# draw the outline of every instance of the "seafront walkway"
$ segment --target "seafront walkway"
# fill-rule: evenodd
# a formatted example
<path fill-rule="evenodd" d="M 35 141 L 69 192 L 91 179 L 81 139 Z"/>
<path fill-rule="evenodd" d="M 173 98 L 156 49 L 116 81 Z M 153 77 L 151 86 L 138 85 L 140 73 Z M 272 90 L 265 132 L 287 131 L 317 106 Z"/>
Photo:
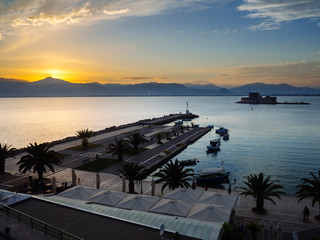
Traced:
<path fill-rule="evenodd" d="M 203 135 L 200 128 L 191 128 L 178 136 L 174 136 L 171 140 L 162 140 L 163 144 L 157 144 L 154 135 L 159 132 L 172 131 L 172 126 L 160 125 L 135 125 L 96 135 L 88 140 L 90 143 L 99 144 L 96 148 L 91 149 L 87 151 L 76 151 L 67 149 L 81 144 L 81 140 L 75 140 L 55 145 L 53 149 L 67 155 L 63 160 L 61 165 L 57 167 L 55 174 L 49 173 L 44 174 L 46 178 L 56 177 L 58 186 L 66 181 L 70 186 L 72 179 L 72 169 L 82 164 L 83 160 L 89 159 L 91 162 L 98 153 L 99 158 L 109 158 L 112 156 L 106 153 L 106 148 L 109 144 L 114 142 L 115 137 L 119 138 L 124 137 L 133 132 L 138 132 L 145 135 L 150 142 L 142 147 L 150 149 L 135 156 L 125 156 L 125 162 L 135 162 L 148 168 L 156 163 L 165 157 L 164 152 L 173 152 L 182 149 L 199 137 L 197 134 Z M 293 197 L 285 196 L 280 200 L 276 199 L 276 206 L 268 201 L 265 201 L 266 214 L 260 215 L 255 213 L 251 210 L 255 205 L 255 200 L 251 197 L 239 196 L 237 204 L 235 208 L 235 216 L 234 221 L 236 225 L 240 225 L 244 222 L 257 222 L 264 221 L 266 229 L 272 221 L 274 228 L 280 221 L 284 234 L 284 239 L 300 240 L 304 239 L 309 240 L 313 236 L 320 238 L 320 224 L 314 220 L 314 216 L 320 213 L 318 206 L 312 207 L 311 200 L 307 199 L 297 203 L 297 198 Z M 122 191 L 122 178 L 118 175 L 119 164 L 99 172 L 100 180 L 100 189 L 107 190 Z M 6 164 L 6 171 L 12 174 L 15 178 L 7 177 L 0 177 L 1 184 L 8 186 L 26 180 L 29 174 L 23 175 L 19 174 L 17 165 L 16 164 L 25 153 L 21 153 L 15 158 L 7 159 Z M 80 181 L 76 184 L 96 188 L 96 181 L 97 173 L 75 170 L 75 172 Z M 139 194 L 151 195 L 151 182 L 152 178 L 149 177 L 141 183 L 135 183 L 135 191 Z M 306 223 L 302 221 L 302 211 L 305 205 L 309 207 L 311 213 L 310 222 Z M 160 196 L 166 193 L 168 189 L 161 193 L 162 184 L 156 184 L 155 195 Z M 222 192 L 226 192 L 226 190 L 209 188 L 208 191 Z M 233 191 L 231 194 L 239 195 L 239 192 Z M 199 185 L 196 189 L 203 189 Z M 36 177 L 36 175 L 31 173 L 31 176 Z"/>

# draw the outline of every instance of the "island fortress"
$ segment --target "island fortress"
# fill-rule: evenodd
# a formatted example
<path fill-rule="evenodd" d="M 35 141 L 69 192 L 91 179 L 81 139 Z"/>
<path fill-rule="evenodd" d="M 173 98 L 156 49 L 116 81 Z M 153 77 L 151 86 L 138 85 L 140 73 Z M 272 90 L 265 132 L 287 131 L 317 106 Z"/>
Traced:
<path fill-rule="evenodd" d="M 264 97 L 260 96 L 261 95 L 257 92 L 251 92 L 250 94 L 249 92 L 249 97 L 242 97 L 240 101 L 238 103 L 258 104 L 277 104 L 277 99 L 276 97 L 272 97 L 268 96 Z"/>

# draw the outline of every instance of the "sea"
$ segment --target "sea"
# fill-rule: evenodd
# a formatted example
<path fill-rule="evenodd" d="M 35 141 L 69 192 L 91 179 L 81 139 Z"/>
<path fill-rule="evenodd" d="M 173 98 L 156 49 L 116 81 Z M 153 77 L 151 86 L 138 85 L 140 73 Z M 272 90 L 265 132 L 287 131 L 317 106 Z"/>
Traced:
<path fill-rule="evenodd" d="M 30 143 L 39 143 L 52 141 L 75 135 L 76 131 L 87 128 L 96 131 L 110 127 L 134 122 L 143 119 L 158 117 L 172 113 L 186 112 L 187 108 L 191 112 L 200 116 L 191 122 L 200 126 L 215 125 L 213 130 L 188 147 L 176 157 L 180 160 L 197 158 L 199 162 L 193 167 L 195 171 L 204 168 L 217 167 L 223 165 L 232 175 L 232 179 L 236 179 L 236 186 L 244 186 L 245 176 L 262 172 L 266 175 L 270 175 L 272 180 L 276 180 L 285 187 L 286 194 L 292 196 L 297 190 L 296 186 L 301 183 L 301 178 L 310 176 L 310 172 L 317 173 L 320 167 L 320 97 L 312 96 L 284 96 L 278 97 L 278 102 L 309 102 L 311 105 L 262 105 L 236 104 L 241 96 L 185 96 L 181 97 L 107 97 L 11 98 L 0 98 L 0 143 L 6 143 L 16 148 L 26 147 Z M 218 137 L 214 130 L 221 126 L 229 129 L 230 139 L 221 143 L 221 152 L 206 154 L 206 148 L 210 140 Z"/>

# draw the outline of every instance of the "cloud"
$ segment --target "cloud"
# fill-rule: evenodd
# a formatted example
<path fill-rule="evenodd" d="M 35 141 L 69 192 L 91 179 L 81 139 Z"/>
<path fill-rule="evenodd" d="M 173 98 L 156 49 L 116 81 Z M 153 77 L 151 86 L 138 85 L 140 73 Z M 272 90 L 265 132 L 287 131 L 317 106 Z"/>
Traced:
<path fill-rule="evenodd" d="M 263 64 L 223 68 L 210 68 L 190 69 L 185 71 L 195 74 L 194 78 L 204 76 L 211 79 L 211 81 L 218 85 L 229 84 L 234 84 L 235 82 L 239 85 L 257 82 L 261 82 L 273 84 L 286 83 L 298 86 L 309 86 L 320 87 L 319 78 L 320 80 L 320 60 L 316 60 L 312 61 L 289 62 L 285 63 Z"/>
<path fill-rule="evenodd" d="M 246 16 L 252 18 L 258 18 L 263 19 L 261 23 L 250 27 L 251 30 L 268 30 L 279 29 L 282 23 L 288 22 L 301 19 L 307 19 L 319 21 L 318 20 L 320 17 L 320 0 L 244 0 L 244 3 L 238 7 L 238 10 L 243 11 L 252 12 Z M 320 26 L 320 22 L 316 25 Z"/>
<path fill-rule="evenodd" d="M 114 10 L 110 11 L 106 10 L 102 11 L 104 12 L 104 14 L 110 15 L 123 14 L 129 12 L 129 9 L 127 8 L 125 9 L 118 10 Z"/>

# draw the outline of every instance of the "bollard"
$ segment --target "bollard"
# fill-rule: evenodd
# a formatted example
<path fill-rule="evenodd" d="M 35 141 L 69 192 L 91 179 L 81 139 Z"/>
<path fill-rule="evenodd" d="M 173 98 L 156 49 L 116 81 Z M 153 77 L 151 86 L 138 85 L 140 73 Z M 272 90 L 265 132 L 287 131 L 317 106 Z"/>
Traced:
<path fill-rule="evenodd" d="M 278 222 L 277 229 L 277 240 L 281 240 L 282 238 L 282 226 L 280 222 Z"/>
<path fill-rule="evenodd" d="M 274 222 L 270 221 L 269 226 L 269 233 L 268 240 L 273 240 L 273 223 Z"/>

